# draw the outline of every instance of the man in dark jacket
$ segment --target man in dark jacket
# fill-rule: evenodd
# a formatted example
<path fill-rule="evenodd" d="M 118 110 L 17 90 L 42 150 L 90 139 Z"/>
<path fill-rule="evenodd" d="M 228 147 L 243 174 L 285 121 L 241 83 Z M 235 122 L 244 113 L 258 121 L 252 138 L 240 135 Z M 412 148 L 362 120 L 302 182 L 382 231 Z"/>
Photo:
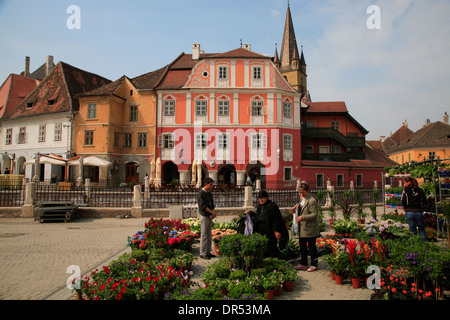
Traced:
<path fill-rule="evenodd" d="M 428 203 L 424 192 L 418 185 L 417 180 L 410 177 L 404 177 L 404 184 L 405 188 L 402 194 L 401 200 L 405 212 L 405 216 L 410 229 L 413 234 L 417 235 L 417 228 L 419 231 L 419 233 L 422 239 L 426 240 L 425 224 L 423 214 L 423 210 L 427 207 Z"/>
<path fill-rule="evenodd" d="M 212 234 L 212 230 L 213 220 L 216 216 L 215 211 L 215 207 L 213 197 L 211 193 L 214 187 L 214 180 L 210 178 L 206 178 L 204 183 L 204 187 L 199 191 L 198 196 L 198 208 L 200 216 L 201 229 L 200 246 L 200 257 L 204 259 L 209 259 L 216 256 L 211 254 Z"/>
<path fill-rule="evenodd" d="M 283 219 L 281 213 L 277 204 L 269 199 L 267 191 L 261 190 L 258 194 L 258 198 L 259 204 L 257 208 L 256 213 L 248 211 L 245 212 L 251 215 L 254 222 L 253 227 L 253 231 L 266 236 L 268 240 L 267 250 L 265 256 L 268 257 L 280 257 L 280 252 L 278 246 L 278 240 L 280 249 L 283 249 L 286 245 L 289 239 L 288 231 Z"/>

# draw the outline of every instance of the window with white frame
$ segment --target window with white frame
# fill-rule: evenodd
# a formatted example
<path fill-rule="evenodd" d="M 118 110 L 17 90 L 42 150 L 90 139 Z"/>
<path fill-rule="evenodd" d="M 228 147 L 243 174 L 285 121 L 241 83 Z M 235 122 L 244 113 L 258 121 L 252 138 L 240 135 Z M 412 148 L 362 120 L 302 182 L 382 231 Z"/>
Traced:
<path fill-rule="evenodd" d="M 207 100 L 196 100 L 195 104 L 196 106 L 195 111 L 196 109 L 196 115 L 199 116 L 206 116 L 207 114 Z"/>
<path fill-rule="evenodd" d="M 342 174 L 337 174 L 337 187 L 344 187 L 344 175 Z"/>
<path fill-rule="evenodd" d="M 147 133 L 138 133 L 138 146 L 139 148 L 143 148 L 147 147 Z"/>
<path fill-rule="evenodd" d="M 164 100 L 164 106 L 163 108 L 164 112 L 164 116 L 174 116 L 175 114 L 175 100 Z"/>
<path fill-rule="evenodd" d="M 306 121 L 306 127 L 309 128 L 314 128 L 315 126 L 315 121 L 311 120 L 307 120 L 309 121 Z"/>
<path fill-rule="evenodd" d="M 114 147 L 119 147 L 120 145 L 120 133 L 118 132 L 114 132 Z"/>
<path fill-rule="evenodd" d="M 219 66 L 218 69 L 218 79 L 220 80 L 224 80 L 228 79 L 228 67 L 226 66 Z"/>
<path fill-rule="evenodd" d="M 291 181 L 292 179 L 292 167 L 284 167 L 284 181 Z"/>
<path fill-rule="evenodd" d="M 195 134 L 195 145 L 196 149 L 206 149 L 207 145 L 207 134 L 205 133 L 199 133 Z"/>
<path fill-rule="evenodd" d="M 94 131 L 90 130 L 86 131 L 85 130 L 85 134 L 84 145 L 89 146 L 93 145 Z"/>
<path fill-rule="evenodd" d="M 253 79 L 256 80 L 261 80 L 262 78 L 262 67 L 258 66 L 254 66 L 256 67 L 253 67 Z"/>
<path fill-rule="evenodd" d="M 254 116 L 262 116 L 263 114 L 263 106 L 264 102 L 261 100 L 253 100 L 251 106 L 251 115 Z"/>
<path fill-rule="evenodd" d="M 293 146 L 292 135 L 288 134 L 283 134 L 283 146 L 284 150 L 292 150 L 293 148 Z"/>
<path fill-rule="evenodd" d="M 6 145 L 11 145 L 12 143 L 12 128 L 8 128 L 6 131 L 5 142 Z"/>
<path fill-rule="evenodd" d="M 324 174 L 316 174 L 316 187 L 319 188 L 323 188 L 324 186 Z"/>
<path fill-rule="evenodd" d="M 96 104 L 88 104 L 87 113 L 87 119 L 95 119 L 96 117 Z"/>
<path fill-rule="evenodd" d="M 292 103 L 290 102 L 283 102 L 283 114 L 285 118 L 292 118 Z"/>
<path fill-rule="evenodd" d="M 124 133 L 124 137 L 123 146 L 126 148 L 131 148 L 132 146 L 132 133 Z"/>
<path fill-rule="evenodd" d="M 229 146 L 229 134 L 225 133 L 218 133 L 217 136 L 217 148 L 220 149 L 227 149 Z"/>
<path fill-rule="evenodd" d="M 253 133 L 251 137 L 252 141 L 252 149 L 256 150 L 259 149 L 265 149 L 266 147 L 266 138 L 264 134 L 262 133 Z"/>
<path fill-rule="evenodd" d="M 45 140 L 46 129 L 46 125 L 45 124 L 41 124 L 40 126 L 39 124 L 39 131 L 38 138 L 38 142 L 44 142 Z"/>
<path fill-rule="evenodd" d="M 230 105 L 229 100 L 218 100 L 218 116 L 229 116 L 230 110 Z"/>
<path fill-rule="evenodd" d="M 304 148 L 304 153 L 307 154 L 313 154 L 314 152 L 314 146 L 310 145 L 305 145 Z"/>
<path fill-rule="evenodd" d="M 54 134 L 54 140 L 57 141 L 61 141 L 62 125 L 61 123 L 55 123 Z"/>
<path fill-rule="evenodd" d="M 267 139 L 264 133 L 252 133 L 250 137 L 251 137 L 250 152 L 250 160 L 253 161 L 263 160 L 265 156 L 265 150 L 267 147 Z"/>
<path fill-rule="evenodd" d="M 341 152 L 341 146 L 339 145 L 332 145 L 332 153 L 335 154 L 340 154 Z"/>
<path fill-rule="evenodd" d="M 363 175 L 361 174 L 356 174 L 356 186 L 358 187 L 362 187 L 363 185 Z"/>
<path fill-rule="evenodd" d="M 340 131 L 340 121 L 331 121 L 331 127 L 336 130 L 339 131 Z"/>
<path fill-rule="evenodd" d="M 19 134 L 17 143 L 19 144 L 23 144 L 26 143 L 26 127 L 23 127 L 19 128 Z"/>
<path fill-rule="evenodd" d="M 173 149 L 174 147 L 174 134 L 170 133 L 166 133 L 162 135 L 162 148 L 165 149 Z"/>
<path fill-rule="evenodd" d="M 134 122 L 138 120 L 138 106 L 134 105 L 131 105 L 130 108 L 129 120 L 130 122 Z"/>

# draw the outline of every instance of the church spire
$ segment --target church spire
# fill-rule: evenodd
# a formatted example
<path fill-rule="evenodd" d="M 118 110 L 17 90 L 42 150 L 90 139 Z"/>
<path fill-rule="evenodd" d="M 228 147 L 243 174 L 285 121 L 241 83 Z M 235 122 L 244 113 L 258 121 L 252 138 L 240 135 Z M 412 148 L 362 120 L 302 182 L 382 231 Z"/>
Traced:
<path fill-rule="evenodd" d="M 280 55 L 281 69 L 290 69 L 291 67 L 292 60 L 296 58 L 298 59 L 298 52 L 299 52 L 296 40 L 292 19 L 289 2 L 288 1 L 288 6 L 287 11 L 284 32 L 281 50 Z"/>

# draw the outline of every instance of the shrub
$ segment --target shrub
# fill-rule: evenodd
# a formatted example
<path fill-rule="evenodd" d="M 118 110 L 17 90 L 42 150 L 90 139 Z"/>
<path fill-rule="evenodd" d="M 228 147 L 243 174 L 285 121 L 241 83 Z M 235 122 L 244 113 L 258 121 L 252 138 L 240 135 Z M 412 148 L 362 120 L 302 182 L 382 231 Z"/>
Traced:
<path fill-rule="evenodd" d="M 232 280 L 243 280 L 245 279 L 247 275 L 245 271 L 241 270 L 235 270 L 230 273 L 229 279 Z"/>

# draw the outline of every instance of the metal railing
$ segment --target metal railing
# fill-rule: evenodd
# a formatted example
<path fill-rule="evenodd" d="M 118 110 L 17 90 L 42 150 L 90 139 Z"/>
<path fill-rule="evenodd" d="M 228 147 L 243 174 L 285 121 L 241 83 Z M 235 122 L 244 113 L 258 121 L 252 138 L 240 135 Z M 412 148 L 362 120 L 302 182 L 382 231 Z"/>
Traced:
<path fill-rule="evenodd" d="M 64 185 L 45 183 L 34 183 L 34 203 L 61 201 L 69 201 L 78 204 L 85 204 L 92 207 L 106 207 L 132 208 L 134 199 L 134 190 L 129 187 L 106 186 L 102 185 L 78 186 L 74 184 Z M 198 189 L 194 187 L 156 189 L 152 187 L 146 188 L 141 186 L 141 205 L 142 209 L 159 208 L 168 208 L 174 205 L 193 206 L 197 205 Z M 216 208 L 243 207 L 245 198 L 245 187 L 217 187 L 212 191 Z M 26 196 L 26 186 L 21 184 L 11 185 L 0 185 L 0 207 L 18 207 L 24 205 Z M 295 188 L 280 190 L 268 190 L 269 198 L 281 207 L 294 207 L 299 201 L 299 193 Z M 363 203 L 368 204 L 374 203 L 372 194 L 373 188 L 355 189 L 361 192 Z M 344 192 L 348 189 L 334 189 L 334 195 L 337 205 L 341 204 L 344 199 Z M 352 192 L 349 197 L 349 204 L 357 204 L 356 193 Z M 383 202 L 382 189 L 377 189 L 377 203 Z M 254 206 L 258 205 L 257 192 L 253 190 L 252 194 Z M 316 196 L 319 190 L 326 192 L 326 189 L 311 189 L 311 194 Z M 327 199 L 325 193 L 323 203 Z"/>

